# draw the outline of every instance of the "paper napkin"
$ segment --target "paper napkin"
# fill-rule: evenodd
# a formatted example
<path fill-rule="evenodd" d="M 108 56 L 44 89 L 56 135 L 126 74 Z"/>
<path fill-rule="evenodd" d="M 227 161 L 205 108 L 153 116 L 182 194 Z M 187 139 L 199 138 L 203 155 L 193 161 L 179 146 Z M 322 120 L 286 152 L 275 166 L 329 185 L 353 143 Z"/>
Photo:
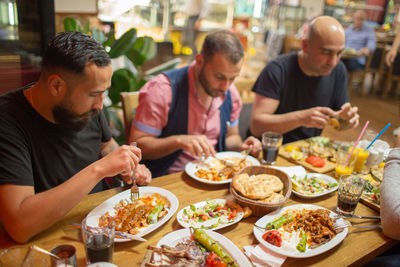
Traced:
<path fill-rule="evenodd" d="M 257 244 L 259 245 L 251 245 L 243 247 L 245 253 L 251 261 L 254 266 L 259 267 L 264 266 L 279 267 L 283 264 L 287 257 L 277 254 L 269 250 L 264 246 L 261 244 Z"/>

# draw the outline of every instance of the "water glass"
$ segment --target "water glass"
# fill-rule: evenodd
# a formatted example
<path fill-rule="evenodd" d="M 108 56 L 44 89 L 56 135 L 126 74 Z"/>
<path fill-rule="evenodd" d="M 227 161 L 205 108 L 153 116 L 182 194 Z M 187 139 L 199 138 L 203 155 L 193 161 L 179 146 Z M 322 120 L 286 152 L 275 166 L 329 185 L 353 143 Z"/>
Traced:
<path fill-rule="evenodd" d="M 358 203 L 365 186 L 365 181 L 362 177 L 357 175 L 350 174 L 348 175 L 342 175 L 339 180 L 338 195 L 338 200 L 336 210 L 339 214 L 344 215 L 353 215 L 356 207 Z"/>
<path fill-rule="evenodd" d="M 85 245 L 87 264 L 90 264 L 98 262 L 112 262 L 113 258 L 114 245 L 115 229 L 115 223 L 114 219 L 110 217 L 107 219 L 107 223 L 103 226 L 99 226 L 100 219 L 101 215 L 94 215 L 85 218 L 82 222 L 82 234 L 84 245 Z"/>
<path fill-rule="evenodd" d="M 274 132 L 268 131 L 263 133 L 262 138 L 263 156 L 262 163 L 265 164 L 270 165 L 275 164 L 279 149 L 282 144 L 282 142 L 283 138 L 281 134 Z"/>

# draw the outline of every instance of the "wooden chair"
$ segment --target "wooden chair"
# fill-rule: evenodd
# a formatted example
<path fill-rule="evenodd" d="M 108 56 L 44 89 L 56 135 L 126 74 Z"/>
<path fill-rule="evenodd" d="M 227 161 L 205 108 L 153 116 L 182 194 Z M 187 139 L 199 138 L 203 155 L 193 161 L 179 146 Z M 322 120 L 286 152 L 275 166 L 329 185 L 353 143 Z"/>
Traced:
<path fill-rule="evenodd" d="M 293 35 L 288 34 L 287 36 L 286 34 L 284 41 L 283 52 L 284 54 L 296 51 L 301 50 L 302 46 L 302 40 Z"/>
<path fill-rule="evenodd" d="M 122 104 L 123 115 L 124 123 L 125 136 L 126 144 L 128 144 L 130 135 L 130 131 L 132 122 L 138 105 L 139 97 L 139 92 L 120 92 L 120 97 Z"/>
<path fill-rule="evenodd" d="M 348 71 L 348 86 L 349 94 L 352 88 L 353 84 L 356 77 L 360 77 L 360 88 L 361 92 L 364 87 L 365 77 L 367 73 L 371 73 L 373 76 L 372 82 L 373 81 L 372 89 L 371 94 L 375 91 L 374 79 L 377 78 L 377 82 L 375 84 L 379 84 L 383 74 L 384 68 L 385 48 L 385 44 L 378 44 L 375 50 L 367 56 L 367 60 L 364 69 L 356 71 Z"/>
<path fill-rule="evenodd" d="M 251 91 L 252 88 L 255 81 L 254 79 L 238 78 L 234 83 L 238 91 L 242 101 L 244 104 L 249 103 L 254 103 L 255 93 Z"/>

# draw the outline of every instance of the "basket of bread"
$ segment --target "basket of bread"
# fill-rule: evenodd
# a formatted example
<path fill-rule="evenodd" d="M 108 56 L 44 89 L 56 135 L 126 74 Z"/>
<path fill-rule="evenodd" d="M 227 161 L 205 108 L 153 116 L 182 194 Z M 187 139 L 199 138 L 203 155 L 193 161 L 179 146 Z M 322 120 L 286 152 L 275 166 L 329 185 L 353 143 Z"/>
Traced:
<path fill-rule="evenodd" d="M 234 177 L 230 187 L 230 191 L 236 200 L 240 205 L 249 207 L 252 209 L 254 216 L 262 216 L 280 207 L 290 196 L 292 189 L 291 181 L 287 174 L 279 170 L 264 166 L 250 166 L 243 169 Z"/>

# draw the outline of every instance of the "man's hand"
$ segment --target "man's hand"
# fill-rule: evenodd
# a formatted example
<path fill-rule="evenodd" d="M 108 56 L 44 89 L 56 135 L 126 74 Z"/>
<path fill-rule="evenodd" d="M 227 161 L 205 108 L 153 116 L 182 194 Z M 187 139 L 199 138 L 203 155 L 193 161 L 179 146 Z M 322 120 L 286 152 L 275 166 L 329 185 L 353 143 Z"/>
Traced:
<path fill-rule="evenodd" d="M 95 163 L 102 177 L 112 177 L 119 174 L 123 177 L 129 177 L 136 168 L 141 159 L 141 151 L 138 147 L 123 145 L 99 160 Z"/>
<path fill-rule="evenodd" d="M 334 116 L 335 112 L 331 109 L 327 107 L 315 107 L 310 109 L 302 110 L 301 113 L 301 118 L 302 126 L 309 128 L 319 128 L 321 129 L 329 123 L 331 117 Z"/>
<path fill-rule="evenodd" d="M 340 110 L 336 112 L 335 116 L 347 121 L 348 121 L 349 125 L 350 125 L 350 129 L 356 128 L 358 126 L 359 122 L 359 120 L 358 107 L 352 107 L 350 103 L 348 102 L 344 104 L 343 104 Z"/>
<path fill-rule="evenodd" d="M 360 55 L 366 56 L 370 54 L 371 51 L 370 50 L 368 47 L 364 47 L 359 50 Z"/>
<path fill-rule="evenodd" d="M 251 149 L 250 154 L 256 157 L 258 157 L 259 154 L 262 148 L 262 145 L 260 141 L 256 138 L 252 136 L 250 136 L 245 140 L 241 146 L 241 150 L 246 150 L 250 148 L 251 145 L 252 147 L 252 151 Z"/>
<path fill-rule="evenodd" d="M 152 180 L 152 175 L 150 171 L 145 165 L 141 164 L 136 168 L 136 181 L 137 185 L 149 185 Z"/>
<path fill-rule="evenodd" d="M 204 135 L 180 135 L 178 139 L 177 140 L 177 146 L 185 151 L 189 152 L 191 155 L 199 157 L 203 156 L 206 158 L 209 156 L 215 156 L 215 150 L 213 146 L 209 143 L 208 138 Z"/>
<path fill-rule="evenodd" d="M 389 66 L 390 67 L 394 61 L 395 58 L 397 54 L 397 50 L 390 49 L 388 53 L 386 55 L 385 59 L 387 66 Z"/>

